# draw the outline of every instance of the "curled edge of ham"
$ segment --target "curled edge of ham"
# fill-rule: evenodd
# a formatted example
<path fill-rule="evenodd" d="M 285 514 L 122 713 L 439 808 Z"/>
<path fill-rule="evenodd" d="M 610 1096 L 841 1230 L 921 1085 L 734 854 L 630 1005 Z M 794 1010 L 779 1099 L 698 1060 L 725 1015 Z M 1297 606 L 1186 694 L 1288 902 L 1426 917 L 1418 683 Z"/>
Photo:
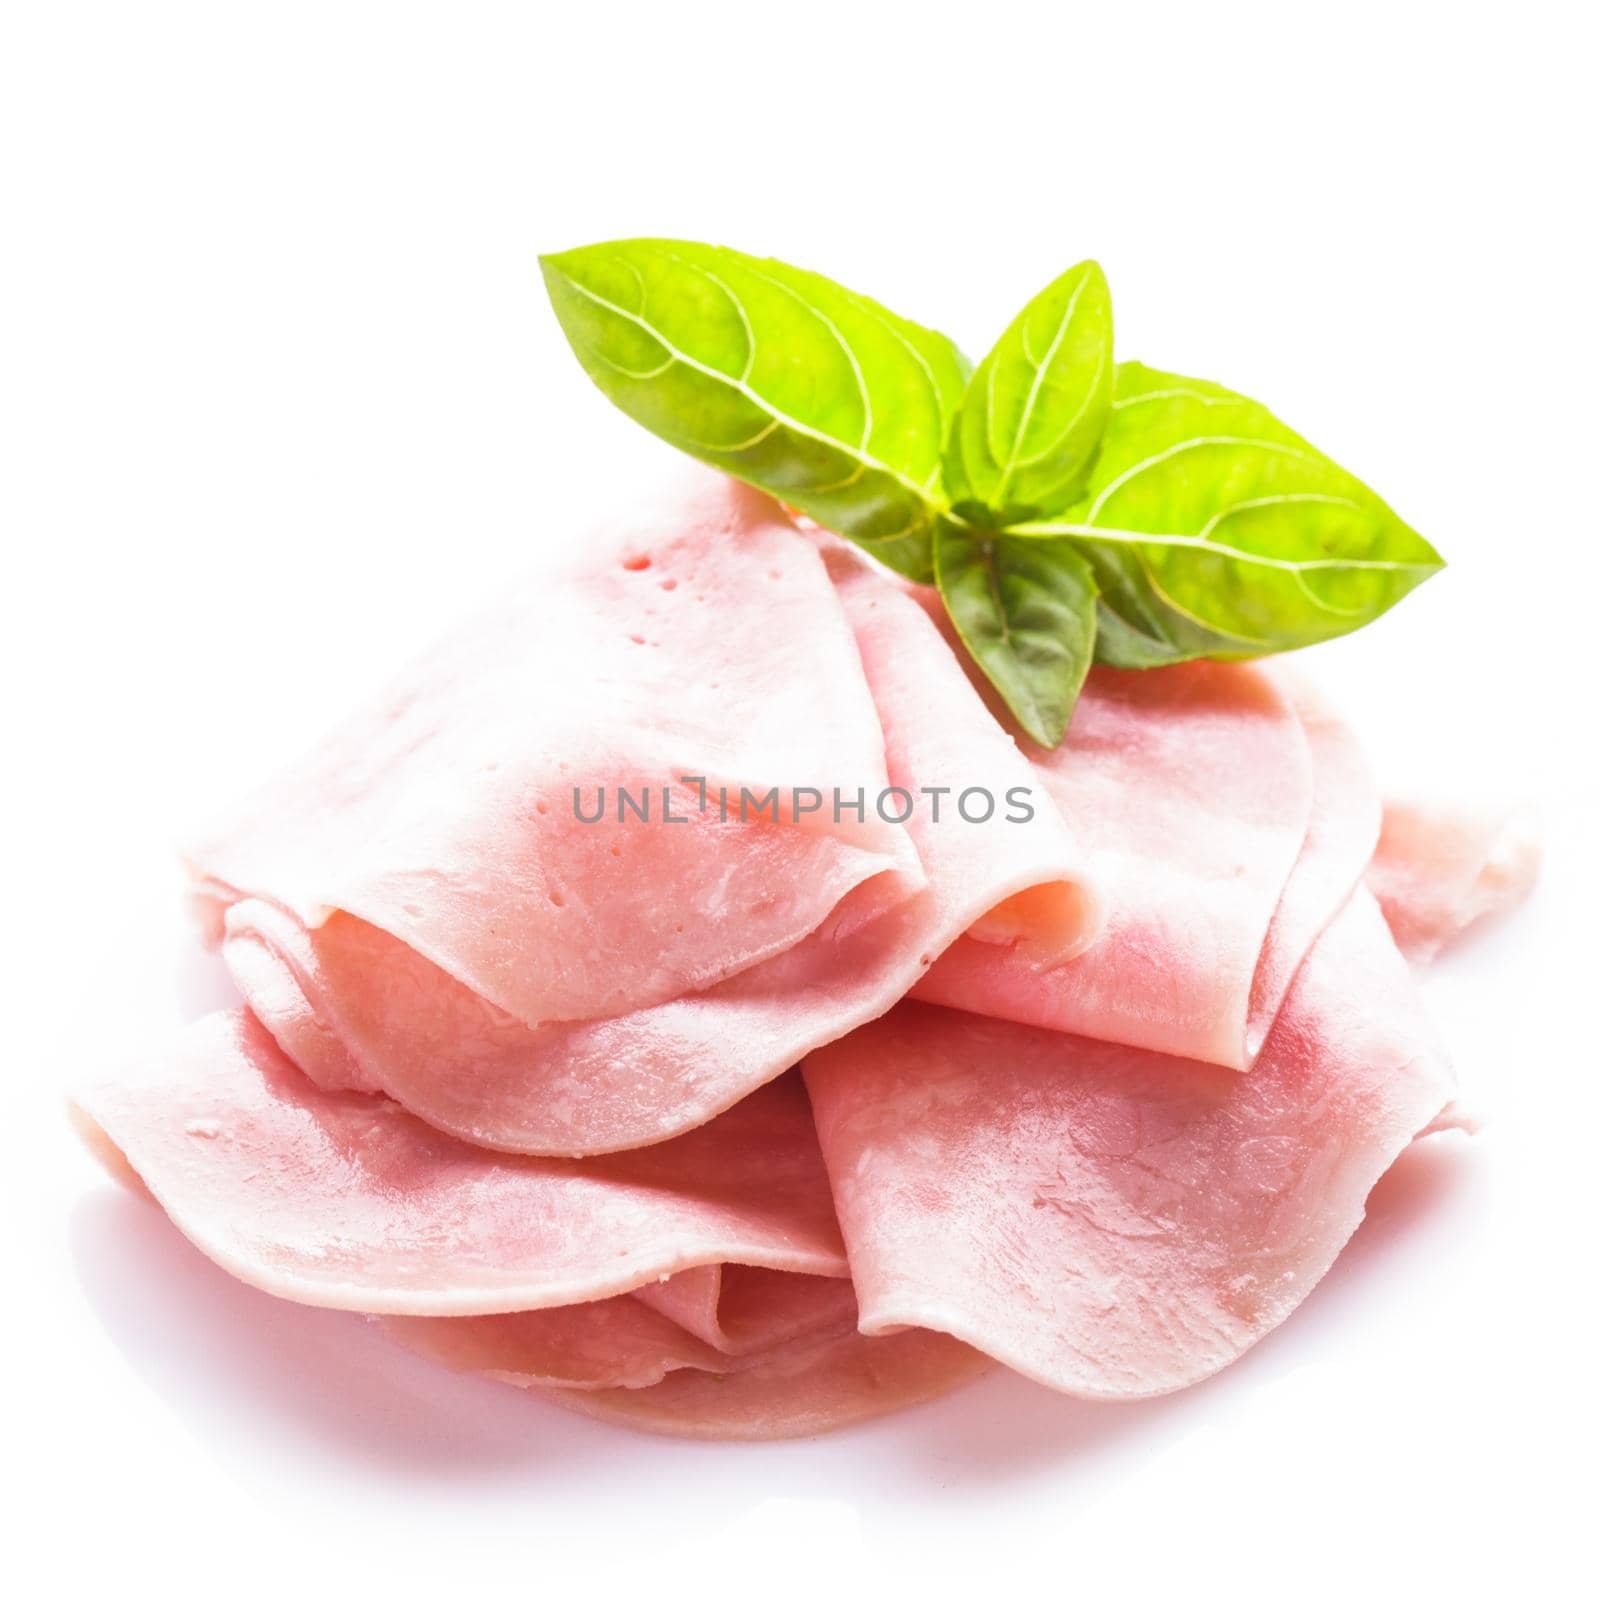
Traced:
<path fill-rule="evenodd" d="M 693 1268 L 729 1263 L 844 1279 L 847 1267 L 804 1093 L 793 1077 L 768 1085 L 711 1123 L 658 1146 L 582 1161 L 504 1155 L 458 1141 L 380 1097 L 318 1088 L 293 1065 L 249 1012 L 218 1013 L 186 1028 L 168 1052 L 79 1089 L 74 1100 L 82 1118 L 108 1142 L 192 1243 L 236 1278 L 283 1298 L 332 1309 L 404 1315 L 472 1316 L 532 1310 L 619 1295 Z"/>
<path fill-rule="evenodd" d="M 856 1331 L 857 1310 L 803 1091 L 796 1076 L 766 1086 L 710 1125 L 648 1150 L 578 1162 L 497 1154 L 461 1144 L 386 1101 L 317 1087 L 292 1066 L 249 1013 L 234 1011 L 193 1024 L 169 1055 L 80 1090 L 73 1107 L 81 1133 L 112 1176 L 157 1203 L 197 1248 L 238 1279 L 286 1299 L 373 1315 L 396 1343 L 451 1369 L 523 1387 L 631 1425 L 700 1438 L 779 1438 L 821 1432 L 934 1397 L 988 1368 L 987 1359 L 935 1334 L 869 1340 Z"/>
<path fill-rule="evenodd" d="M 774 1346 L 746 1356 L 720 1355 L 640 1304 L 638 1294 L 558 1310 L 476 1319 L 383 1318 L 385 1332 L 415 1353 L 462 1373 L 498 1381 L 593 1418 L 642 1431 L 713 1441 L 775 1440 L 814 1436 L 932 1400 L 992 1369 L 991 1358 L 945 1335 L 919 1330 L 869 1338 L 849 1326 L 802 1330 Z"/>
<path fill-rule="evenodd" d="M 935 1398 L 991 1369 L 990 1358 L 943 1335 L 920 1330 L 870 1338 L 856 1331 L 857 1309 L 848 1281 L 733 1267 L 692 1270 L 625 1296 L 544 1311 L 470 1318 L 387 1317 L 380 1320 L 389 1336 L 415 1353 L 455 1370 L 521 1388 L 592 1417 L 646 1431 L 710 1440 L 771 1440 L 816 1435 Z"/>
<path fill-rule="evenodd" d="M 585 1302 L 518 1313 L 464 1317 L 388 1316 L 377 1319 L 391 1338 L 416 1353 L 456 1370 L 527 1388 L 635 1388 L 653 1385 L 674 1370 L 692 1369 L 721 1374 L 744 1370 L 775 1353 L 827 1342 L 855 1329 L 858 1312 L 849 1279 L 720 1264 L 689 1269 L 623 1294 Z"/>
<path fill-rule="evenodd" d="M 970 1346 L 938 1333 L 915 1329 L 882 1338 L 850 1333 L 823 1344 L 781 1355 L 726 1376 L 688 1369 L 668 1374 L 660 1383 L 638 1389 L 544 1390 L 541 1396 L 566 1409 L 635 1430 L 701 1440 L 752 1441 L 808 1437 L 876 1418 L 937 1398 L 991 1371 L 993 1361 Z"/>
<path fill-rule="evenodd" d="M 945 1006 L 1241 1070 L 1251 1069 L 1307 951 L 1346 901 L 1377 841 L 1381 808 L 1372 776 L 1356 738 L 1304 678 L 1283 665 L 1196 662 L 1155 673 L 1092 672 L 1065 743 L 1054 753 L 1033 748 L 1033 765 L 1063 814 L 1080 818 L 1085 850 L 1099 863 L 1109 910 L 1104 938 L 1070 963 L 1041 967 L 1018 949 L 994 949 L 969 936 L 956 942 L 912 992 L 915 997 Z"/>
<path fill-rule="evenodd" d="M 1542 827 L 1538 809 L 1526 803 L 1464 804 L 1432 798 L 1397 796 L 1385 801 L 1381 836 L 1366 872 L 1366 883 L 1378 900 L 1398 944 L 1409 959 L 1424 965 L 1468 929 L 1511 908 L 1527 897 L 1537 879 L 1542 855 Z"/>

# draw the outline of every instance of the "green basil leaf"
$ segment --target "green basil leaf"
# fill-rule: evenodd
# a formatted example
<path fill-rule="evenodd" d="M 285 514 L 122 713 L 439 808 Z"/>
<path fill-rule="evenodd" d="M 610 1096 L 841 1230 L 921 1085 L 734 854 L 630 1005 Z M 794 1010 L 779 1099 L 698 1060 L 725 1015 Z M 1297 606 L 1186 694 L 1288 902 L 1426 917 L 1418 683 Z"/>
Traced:
<path fill-rule="evenodd" d="M 1111 416 L 1083 498 L 1063 515 L 1015 527 L 1016 536 L 1070 537 L 1093 565 L 1107 622 L 1100 643 L 1100 659 L 1119 666 L 1147 666 L 1202 656 L 1243 657 L 1302 647 L 1352 631 L 1379 616 L 1444 565 L 1436 552 L 1371 491 L 1257 404 L 1219 386 L 1127 363 L 1119 368 Z"/>
<path fill-rule="evenodd" d="M 952 342 L 811 271 L 703 244 L 641 238 L 595 245 L 540 258 L 552 305 L 582 365 L 601 390 L 630 417 L 694 457 L 770 492 L 915 580 L 932 580 L 932 533 L 945 508 L 938 480 L 943 439 L 965 383 L 968 367 Z"/>
<path fill-rule="evenodd" d="M 1135 555 L 1124 546 L 1096 545 L 1080 541 L 1078 548 L 1094 572 L 1099 591 L 1096 660 L 1102 664 L 1127 669 L 1146 669 L 1199 658 L 1235 659 L 1264 653 L 1240 641 L 1199 625 L 1165 602 L 1154 588 Z"/>
<path fill-rule="evenodd" d="M 1107 282 L 1098 264 L 1087 260 L 1062 274 L 1023 309 L 979 366 L 964 395 L 945 450 L 944 479 L 947 494 L 958 513 L 977 523 L 997 526 L 1053 515 L 1077 499 L 1109 416 L 1113 379 L 1111 298 Z"/>
<path fill-rule="evenodd" d="M 1088 565 L 1068 540 L 1014 537 L 1004 533 L 974 534 L 944 523 L 935 538 L 937 586 L 965 648 L 999 692 L 1025 732 L 1043 746 L 1054 748 L 1064 735 L 1093 654 L 1096 622 L 1095 581 Z"/>

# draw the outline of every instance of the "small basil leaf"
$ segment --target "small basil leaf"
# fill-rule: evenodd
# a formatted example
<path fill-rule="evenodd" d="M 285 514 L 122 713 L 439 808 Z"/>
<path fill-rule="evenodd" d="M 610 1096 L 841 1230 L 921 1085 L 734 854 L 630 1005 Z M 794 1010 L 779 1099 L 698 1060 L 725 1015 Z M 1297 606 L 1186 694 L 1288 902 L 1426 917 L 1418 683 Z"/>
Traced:
<path fill-rule="evenodd" d="M 553 308 L 582 365 L 600 389 L 629 416 L 684 451 L 776 496 L 920 582 L 932 578 L 932 529 L 945 508 L 938 483 L 942 441 L 966 380 L 967 365 L 952 342 L 819 275 L 715 246 L 640 238 L 596 245 L 540 258 Z"/>
<path fill-rule="evenodd" d="M 1002 696 L 1025 733 L 1050 749 L 1061 743 L 1095 648 L 1095 581 L 1088 566 L 1069 541 L 1014 537 L 1004 533 L 976 534 L 942 523 L 935 540 L 937 585 L 953 623 L 968 652 Z"/>
<path fill-rule="evenodd" d="M 1257 404 L 1216 385 L 1157 372 L 1130 362 L 1119 369 L 1113 410 L 1083 499 L 1062 515 L 1016 527 L 1015 535 L 1070 536 L 1094 566 L 1105 609 L 1117 619 L 1106 631 L 1100 658 L 1116 665 L 1143 666 L 1203 656 L 1240 657 L 1294 649 L 1352 631 L 1384 612 L 1444 565 L 1435 551 L 1378 497 Z"/>
<path fill-rule="evenodd" d="M 947 496 L 959 512 L 977 522 L 998 526 L 1060 512 L 1077 498 L 1109 415 L 1113 380 L 1111 299 L 1107 282 L 1098 264 L 1087 260 L 1062 274 L 1023 309 L 979 366 L 964 395 L 945 450 L 944 477 Z"/>

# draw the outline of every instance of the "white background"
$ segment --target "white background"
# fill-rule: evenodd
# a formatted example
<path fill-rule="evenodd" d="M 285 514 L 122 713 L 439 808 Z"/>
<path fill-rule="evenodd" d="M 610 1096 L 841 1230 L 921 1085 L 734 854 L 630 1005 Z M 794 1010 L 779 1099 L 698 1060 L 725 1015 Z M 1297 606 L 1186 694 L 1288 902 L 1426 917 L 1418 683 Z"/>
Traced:
<path fill-rule="evenodd" d="M 1594 1246 L 1597 533 L 1594 48 L 1575 6 L 903 6 L 76 5 L 59 1 L 0 9 L 0 531 L 6 733 L 5 830 L 5 1456 L 21 1470 L 5 1554 L 90 1586 L 143 1577 L 165 1594 L 319 1592 L 337 1578 L 385 1593 L 676 1587 L 853 1592 L 873 1569 L 931 1588 L 1017 1576 L 1023 1593 L 1480 1591 L 1513 1581 L 1556 1595 L 1592 1584 Z M 1174 1400 L 1097 1410 L 998 1375 L 939 1405 L 817 1442 L 752 1448 L 693 1446 L 604 1430 L 512 1393 L 430 1371 L 352 1320 L 271 1302 L 227 1280 L 76 1152 L 60 1114 L 63 1085 L 227 998 L 176 914 L 172 835 L 293 750 L 506 573 L 546 557 L 641 449 L 567 355 L 535 277 L 536 252 L 636 232 L 707 238 L 817 266 L 982 350 L 1025 298 L 1073 259 L 1097 254 L 1114 284 L 1120 352 L 1252 393 L 1370 481 L 1450 556 L 1452 569 L 1374 630 L 1312 657 L 1397 781 L 1541 798 L 1551 843 L 1534 903 L 1442 964 L 1429 986 L 1486 1133 L 1415 1151 L 1377 1193 L 1368 1225 L 1302 1314 L 1224 1376 Z"/>

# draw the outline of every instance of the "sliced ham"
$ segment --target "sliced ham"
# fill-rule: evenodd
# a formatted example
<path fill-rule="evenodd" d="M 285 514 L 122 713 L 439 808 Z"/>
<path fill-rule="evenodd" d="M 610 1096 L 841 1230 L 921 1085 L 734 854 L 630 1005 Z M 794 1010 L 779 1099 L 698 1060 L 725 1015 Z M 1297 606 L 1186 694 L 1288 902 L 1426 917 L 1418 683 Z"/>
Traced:
<path fill-rule="evenodd" d="M 1306 686 L 1284 673 L 1256 665 L 1201 662 L 1148 673 L 1094 671 L 1076 708 L 1067 741 L 1054 753 L 1032 748 L 1034 768 L 1095 866 L 1110 912 L 1098 946 L 1068 964 L 1045 963 L 969 936 L 957 941 L 916 988 L 919 998 L 984 1014 L 1239 1069 L 1251 1066 L 1306 951 L 1357 883 L 1378 831 L 1377 796 L 1354 740 Z"/>
<path fill-rule="evenodd" d="M 457 1317 L 393 1316 L 382 1319 L 384 1330 L 394 1340 L 419 1355 L 455 1371 L 524 1388 L 634 1388 L 658 1383 L 671 1371 L 696 1367 L 719 1372 L 725 1369 L 720 1354 L 630 1293 L 594 1301 L 518 1313 Z"/>
<path fill-rule="evenodd" d="M 1527 805 L 1475 806 L 1398 797 L 1385 803 L 1381 839 L 1365 875 L 1402 950 L 1415 961 L 1426 962 L 1471 926 L 1519 902 L 1528 894 L 1537 875 L 1542 848 L 1537 811 Z"/>
<path fill-rule="evenodd" d="M 477 1317 L 388 1317 L 384 1329 L 405 1347 L 455 1370 L 535 1391 L 571 1409 L 649 1431 L 706 1439 L 773 1439 L 814 1435 L 934 1398 L 988 1370 L 989 1358 L 943 1335 L 914 1330 L 884 1338 L 866 1338 L 855 1331 L 856 1309 L 848 1282 L 734 1267 L 725 1269 L 719 1339 L 714 1343 L 696 1337 L 650 1304 L 649 1290 L 580 1305 L 509 1315 Z M 667 1281 L 664 1290 L 701 1276 L 693 1271 Z M 728 1337 L 727 1328 L 743 1324 L 742 1336 Z"/>
<path fill-rule="evenodd" d="M 748 491 L 700 473 L 588 543 L 568 574 L 519 586 L 420 660 L 379 700 L 193 845 L 194 904 L 247 1004 L 194 1025 L 165 1054 L 80 1092 L 81 1126 L 102 1160 L 230 1273 L 277 1296 L 370 1315 L 417 1354 L 614 1422 L 697 1438 L 779 1438 L 820 1432 L 941 1394 L 999 1361 L 1057 1390 L 1107 1400 L 1162 1394 L 1214 1373 L 1282 1321 L 1323 1275 L 1360 1220 L 1370 1187 L 1410 1139 L 1452 1124 L 1451 1084 L 1396 943 L 1419 958 L 1527 887 L 1538 853 L 1526 818 L 1393 805 L 1385 814 L 1351 732 L 1283 665 L 1200 663 L 1141 673 L 1094 671 L 1060 751 L 1018 743 L 917 592 Z M 875 804 L 898 791 L 914 802 L 901 824 Z M 981 821 L 957 801 L 972 789 L 991 797 Z"/>
<path fill-rule="evenodd" d="M 386 1331 L 400 1344 L 454 1369 L 527 1388 L 635 1388 L 657 1383 L 670 1371 L 688 1368 L 722 1374 L 749 1368 L 772 1354 L 835 1339 L 854 1328 L 858 1311 L 849 1281 L 750 1267 L 694 1268 L 628 1294 L 572 1305 L 501 1315 L 454 1317 L 392 1316 L 382 1319 Z M 674 1313 L 692 1307 L 688 1318 Z"/>
<path fill-rule="evenodd" d="M 117 1177 L 159 1201 L 190 1240 L 237 1277 L 287 1299 L 377 1314 L 396 1341 L 451 1368 L 528 1388 L 635 1389 L 684 1369 L 742 1380 L 714 1406 L 696 1405 L 694 1391 L 660 1402 L 684 1429 L 712 1437 L 819 1430 L 943 1391 L 983 1362 L 925 1339 L 891 1340 L 884 1355 L 856 1351 L 856 1309 L 803 1091 L 794 1076 L 765 1086 L 710 1125 L 648 1150 L 577 1162 L 492 1154 L 444 1136 L 388 1100 L 312 1086 L 247 1012 L 196 1023 L 167 1056 L 79 1093 L 77 1105 L 86 1136 Z"/>
<path fill-rule="evenodd" d="M 315 928 L 339 910 L 389 932 L 508 1013 L 530 1023 L 600 1019 L 714 984 L 800 942 L 857 882 L 898 871 L 913 890 L 922 876 L 904 834 L 869 813 L 863 821 L 813 814 L 809 826 L 737 827 L 696 809 L 684 777 L 705 777 L 711 785 L 884 784 L 882 733 L 847 624 L 817 552 L 757 495 L 697 474 L 597 532 L 574 530 L 574 542 L 595 552 L 569 572 L 527 579 L 410 664 L 380 697 L 190 845 L 201 882 L 224 899 L 263 896 Z M 615 826 L 617 786 L 654 791 L 653 825 Z M 614 825 L 579 821 L 572 791 L 588 806 L 604 786 Z M 660 824 L 661 786 L 671 786 L 680 824 Z M 679 897 L 640 896 L 640 883 L 675 882 Z M 605 962 L 573 955 L 603 945 Z"/>
<path fill-rule="evenodd" d="M 983 1374 L 993 1364 L 979 1351 L 941 1334 L 912 1330 L 889 1337 L 869 1338 L 853 1332 L 725 1375 L 693 1370 L 674 1371 L 648 1388 L 548 1389 L 545 1396 L 567 1409 L 645 1431 L 698 1439 L 771 1440 L 811 1436 L 877 1417 L 941 1396 Z"/>
<path fill-rule="evenodd" d="M 854 1326 L 858 1312 L 849 1280 L 721 1264 L 683 1271 L 659 1283 L 643 1285 L 635 1293 L 637 1298 L 723 1356 L 744 1361 L 781 1345 Z"/>
<path fill-rule="evenodd" d="M 690 1268 L 729 1262 L 838 1278 L 847 1270 L 805 1097 L 793 1077 L 771 1084 L 707 1126 L 648 1149 L 580 1162 L 500 1155 L 443 1135 L 387 1099 L 320 1089 L 297 1070 L 249 1013 L 222 1013 L 191 1026 L 168 1052 L 80 1091 L 76 1102 L 193 1243 L 237 1278 L 287 1299 L 359 1312 L 458 1316 L 520 1311 L 611 1297 Z"/>
<path fill-rule="evenodd" d="M 1253 1071 L 1247 1074 L 910 1002 L 809 1059 L 805 1070 L 867 1334 L 917 1327 L 947 1332 L 1050 1387 L 1092 1398 L 1133 1398 L 1170 1392 L 1215 1372 L 1280 1323 L 1321 1278 L 1360 1220 L 1367 1192 L 1400 1151 L 1435 1118 L 1451 1094 L 1451 1075 L 1436 1051 L 1413 982 L 1370 896 L 1360 892 L 1334 920 L 1303 967 Z"/>
<path fill-rule="evenodd" d="M 709 475 L 623 529 L 566 580 L 528 585 L 443 643 L 296 768 L 253 797 L 190 850 L 202 911 L 249 1003 L 292 1058 L 322 1086 L 383 1091 L 435 1126 L 487 1147 L 573 1156 L 646 1145 L 703 1123 L 819 1046 L 889 1008 L 949 942 L 974 924 L 1034 959 L 1059 963 L 1093 942 L 1103 917 L 1073 822 L 1041 801 L 1029 823 L 968 823 L 947 804 L 939 824 L 920 806 L 904 827 L 883 821 L 875 802 L 888 789 L 983 787 L 998 796 L 1035 781 L 1031 767 L 991 718 L 918 603 L 865 561 L 789 525 L 766 500 Z M 738 792 L 791 794 L 798 785 L 828 794 L 821 813 L 738 820 Z M 655 820 L 617 819 L 617 787 L 654 792 Z M 574 816 L 604 788 L 612 807 L 598 824 Z M 676 825 L 660 821 L 661 787 L 672 785 Z M 701 813 L 684 777 L 703 783 L 712 803 Z M 735 795 L 734 816 L 722 819 L 721 788 Z"/>
<path fill-rule="evenodd" d="M 655 1430 L 712 1438 L 786 1437 L 823 1431 L 938 1395 L 986 1368 L 985 1357 L 934 1334 L 868 1340 L 855 1333 L 856 1309 L 803 1091 L 793 1075 L 763 1087 L 709 1125 L 651 1149 L 576 1162 L 491 1153 L 453 1140 L 386 1100 L 313 1086 L 249 1014 L 236 1011 L 193 1025 L 170 1054 L 80 1092 L 76 1104 L 86 1137 L 118 1178 L 157 1200 L 197 1247 L 244 1282 L 304 1303 L 377 1314 L 398 1343 L 456 1370 L 542 1391 L 584 1391 L 594 1413 Z M 631 1396 L 648 1385 L 661 1393 L 642 1406 Z"/>
<path fill-rule="evenodd" d="M 1300 850 L 1272 919 L 1253 976 L 1246 1018 L 1245 1060 L 1252 1063 L 1267 1040 L 1300 967 L 1322 933 L 1353 894 L 1377 843 L 1381 814 L 1376 783 L 1361 746 L 1350 729 L 1307 681 L 1280 667 L 1275 676 L 1288 694 L 1307 740 L 1313 775 L 1312 804 Z"/>

